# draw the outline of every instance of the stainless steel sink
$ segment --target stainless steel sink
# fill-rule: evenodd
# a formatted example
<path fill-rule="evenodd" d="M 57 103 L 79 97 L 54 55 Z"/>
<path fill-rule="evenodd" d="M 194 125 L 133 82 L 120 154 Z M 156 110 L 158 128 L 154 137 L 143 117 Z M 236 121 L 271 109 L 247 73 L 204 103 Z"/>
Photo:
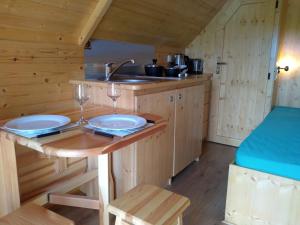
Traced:
<path fill-rule="evenodd" d="M 157 77 L 143 76 L 125 75 L 114 75 L 110 81 L 123 84 L 127 84 L 142 83 L 147 83 L 160 82 L 176 80 L 180 80 L 183 78 L 169 77 Z M 98 79 L 98 80 L 105 81 L 105 78 L 100 78 L 102 79 Z"/>

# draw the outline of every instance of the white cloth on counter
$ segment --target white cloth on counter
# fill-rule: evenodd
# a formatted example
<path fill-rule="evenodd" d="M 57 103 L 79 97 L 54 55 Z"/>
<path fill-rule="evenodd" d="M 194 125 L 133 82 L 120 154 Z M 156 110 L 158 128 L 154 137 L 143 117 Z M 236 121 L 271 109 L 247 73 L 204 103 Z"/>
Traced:
<path fill-rule="evenodd" d="M 154 125 L 153 123 L 148 123 L 144 126 L 136 129 L 118 130 L 101 129 L 98 129 L 89 125 L 86 125 L 85 128 L 96 131 L 110 135 L 116 136 L 123 137 L 130 135 L 142 130 L 150 127 Z"/>
<path fill-rule="evenodd" d="M 53 132 L 59 132 L 60 130 L 67 129 L 71 129 L 79 125 L 76 123 L 72 123 L 61 127 L 49 129 L 47 129 L 39 131 L 29 131 L 31 132 L 25 131 L 15 131 L 3 128 L 0 128 L 8 132 L 13 133 L 20 136 L 31 139 L 31 138 L 35 138 L 39 136 L 40 135 L 44 135 L 49 134 Z"/>

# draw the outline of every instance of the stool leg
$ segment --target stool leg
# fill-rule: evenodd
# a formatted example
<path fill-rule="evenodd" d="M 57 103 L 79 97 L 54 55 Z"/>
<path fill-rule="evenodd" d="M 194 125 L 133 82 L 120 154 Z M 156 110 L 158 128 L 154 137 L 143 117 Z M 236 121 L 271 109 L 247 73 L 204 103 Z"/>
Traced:
<path fill-rule="evenodd" d="M 116 217 L 115 225 L 122 225 L 122 221 L 121 217 L 116 216 L 118 217 Z"/>
<path fill-rule="evenodd" d="M 127 221 L 122 220 L 122 218 L 118 216 L 116 216 L 115 225 L 133 225 L 130 223 L 125 222 Z"/>
<path fill-rule="evenodd" d="M 183 225 L 183 220 L 182 215 L 180 215 L 177 220 L 177 225 Z"/>

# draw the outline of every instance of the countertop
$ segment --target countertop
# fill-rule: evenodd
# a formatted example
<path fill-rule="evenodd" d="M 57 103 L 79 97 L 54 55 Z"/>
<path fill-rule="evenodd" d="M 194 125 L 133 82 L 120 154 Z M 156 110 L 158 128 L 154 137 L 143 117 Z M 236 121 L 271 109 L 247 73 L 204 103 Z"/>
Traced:
<path fill-rule="evenodd" d="M 200 84 L 205 81 L 210 80 L 212 76 L 212 74 L 204 74 L 200 75 L 192 75 L 186 78 L 178 80 L 170 80 L 156 81 L 144 83 L 133 83 L 125 84 L 121 83 L 120 85 L 121 89 L 125 90 L 132 91 L 136 94 L 143 94 L 151 92 L 156 92 L 177 89 L 192 86 L 194 86 Z M 70 83 L 73 84 L 84 83 L 94 87 L 100 87 L 104 88 L 108 86 L 106 81 L 94 80 L 71 80 Z"/>

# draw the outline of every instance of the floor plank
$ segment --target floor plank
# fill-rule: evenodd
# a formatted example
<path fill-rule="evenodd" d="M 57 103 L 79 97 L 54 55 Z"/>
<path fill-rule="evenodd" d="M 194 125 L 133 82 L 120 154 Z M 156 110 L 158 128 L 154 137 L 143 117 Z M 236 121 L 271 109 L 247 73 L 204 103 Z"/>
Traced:
<path fill-rule="evenodd" d="M 172 186 L 166 187 L 167 189 L 186 196 L 191 199 L 191 206 L 186 211 L 184 215 L 184 225 L 222 225 L 221 221 L 223 220 L 224 215 L 228 168 L 228 165 L 234 160 L 235 148 L 223 145 L 208 142 L 204 144 L 203 154 L 199 162 L 194 162 L 174 178 Z M 59 206 L 51 206 L 48 208 L 74 221 L 78 225 L 98 225 L 98 212 L 95 210 L 82 209 L 73 207 Z"/>
<path fill-rule="evenodd" d="M 203 150 L 203 154 L 199 162 L 194 162 L 182 172 L 176 176 L 171 187 L 167 189 L 186 196 L 191 199 L 191 206 L 189 207 L 184 215 L 184 225 L 219 225 L 224 218 L 224 214 L 226 194 L 228 167 L 234 158 L 235 148 L 223 145 L 212 143 L 205 143 Z"/>

